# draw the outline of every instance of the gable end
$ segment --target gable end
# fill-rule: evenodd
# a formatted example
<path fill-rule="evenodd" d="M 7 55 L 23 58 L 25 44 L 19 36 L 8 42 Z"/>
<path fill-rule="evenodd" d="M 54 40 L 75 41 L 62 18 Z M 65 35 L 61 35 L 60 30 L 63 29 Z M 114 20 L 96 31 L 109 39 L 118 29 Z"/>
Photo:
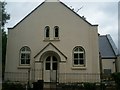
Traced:
<path fill-rule="evenodd" d="M 14 26 L 10 28 L 7 29 L 13 29 L 14 28 L 19 24 L 30 15 L 37 9 L 46 2 L 46 0 L 39 5 L 27 15 Z M 78 16 L 80 18 L 87 23 L 92 26 L 99 26 L 97 25 L 93 25 L 86 20 L 84 19 L 78 14 L 69 8 L 67 5 L 60 1 L 57 2 L 59 2 L 63 5 L 68 9 Z"/>

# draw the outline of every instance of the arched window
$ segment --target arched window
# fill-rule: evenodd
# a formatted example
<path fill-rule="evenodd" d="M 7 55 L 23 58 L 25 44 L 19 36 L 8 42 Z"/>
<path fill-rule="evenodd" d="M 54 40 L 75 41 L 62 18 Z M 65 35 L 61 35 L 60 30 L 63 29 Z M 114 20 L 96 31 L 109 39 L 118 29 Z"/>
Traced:
<path fill-rule="evenodd" d="M 56 26 L 54 28 L 54 38 L 59 38 L 59 28 L 60 27 Z"/>
<path fill-rule="evenodd" d="M 48 26 L 46 26 L 45 29 L 45 38 L 49 38 L 50 27 Z"/>
<path fill-rule="evenodd" d="M 73 59 L 74 66 L 85 66 L 85 51 L 82 47 L 78 46 L 74 48 L 73 51 L 74 61 Z"/>
<path fill-rule="evenodd" d="M 29 65 L 30 63 L 30 57 L 31 51 L 29 47 L 25 46 L 21 48 L 20 51 L 20 64 L 23 65 Z"/>

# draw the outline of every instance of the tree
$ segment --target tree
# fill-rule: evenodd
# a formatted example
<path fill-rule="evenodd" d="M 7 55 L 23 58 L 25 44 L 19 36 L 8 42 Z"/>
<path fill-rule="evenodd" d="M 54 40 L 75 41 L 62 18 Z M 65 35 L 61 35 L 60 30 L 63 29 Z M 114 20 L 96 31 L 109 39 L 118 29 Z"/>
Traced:
<path fill-rule="evenodd" d="M 6 21 L 10 19 L 10 14 L 7 13 L 5 7 L 5 5 L 8 3 L 4 2 L 0 2 L 1 4 L 2 17 L 2 27 L 4 27 L 4 25 L 8 22 Z"/>
<path fill-rule="evenodd" d="M 4 78 L 5 65 L 5 61 L 6 57 L 5 59 L 6 55 L 6 49 L 7 39 L 7 35 L 4 29 L 4 27 L 7 22 L 7 20 L 11 19 L 10 18 L 10 14 L 7 13 L 5 7 L 5 5 L 8 3 L 4 2 L 0 2 L 0 12 L 2 17 L 0 19 L 1 23 L 0 21 L 1 25 L 2 35 L 2 77 Z"/>
<path fill-rule="evenodd" d="M 116 72 L 118 73 L 113 73 L 112 76 L 113 80 L 114 79 L 117 86 L 117 90 L 119 90 L 120 88 L 120 72 Z"/>

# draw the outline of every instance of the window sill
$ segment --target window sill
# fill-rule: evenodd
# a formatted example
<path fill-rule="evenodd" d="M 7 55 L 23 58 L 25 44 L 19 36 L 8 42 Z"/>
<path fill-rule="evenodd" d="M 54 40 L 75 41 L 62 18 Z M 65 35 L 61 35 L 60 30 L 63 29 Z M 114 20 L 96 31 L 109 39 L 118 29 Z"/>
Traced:
<path fill-rule="evenodd" d="M 48 38 L 44 38 L 44 40 L 50 40 L 49 36 Z"/>
<path fill-rule="evenodd" d="M 28 66 L 18 66 L 18 69 L 30 69 L 32 67 Z"/>
<path fill-rule="evenodd" d="M 54 37 L 54 40 L 59 40 L 59 37 Z"/>
<path fill-rule="evenodd" d="M 86 67 L 73 67 L 70 69 L 77 70 L 86 70 Z"/>
<path fill-rule="evenodd" d="M 49 39 L 45 39 L 42 41 L 61 41 L 58 39 L 51 39 L 47 40 Z"/>

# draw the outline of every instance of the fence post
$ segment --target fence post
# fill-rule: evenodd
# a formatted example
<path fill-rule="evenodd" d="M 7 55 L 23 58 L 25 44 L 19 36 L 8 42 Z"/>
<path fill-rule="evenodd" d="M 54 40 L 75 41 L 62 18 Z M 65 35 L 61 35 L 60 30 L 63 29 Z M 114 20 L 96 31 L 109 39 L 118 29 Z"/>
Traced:
<path fill-rule="evenodd" d="M 28 90 L 30 89 L 30 67 L 28 70 L 28 78 L 27 89 Z"/>

